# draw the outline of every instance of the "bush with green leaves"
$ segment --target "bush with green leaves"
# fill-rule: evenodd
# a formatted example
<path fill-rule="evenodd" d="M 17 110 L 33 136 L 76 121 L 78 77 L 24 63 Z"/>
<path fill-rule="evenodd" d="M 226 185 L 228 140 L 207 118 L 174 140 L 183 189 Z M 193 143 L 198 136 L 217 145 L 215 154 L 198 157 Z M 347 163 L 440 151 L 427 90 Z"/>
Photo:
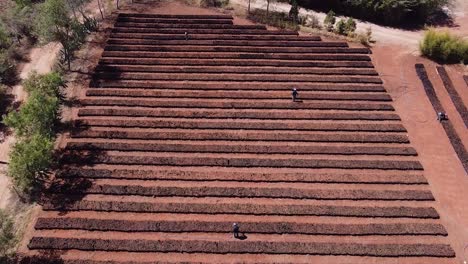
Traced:
<path fill-rule="evenodd" d="M 346 21 L 343 19 L 341 19 L 336 23 L 335 27 L 334 32 L 341 35 L 345 35 L 346 31 Z"/>
<path fill-rule="evenodd" d="M 8 171 L 8 175 L 11 177 L 14 184 L 21 192 L 26 193 L 30 192 L 35 185 L 42 180 L 53 162 L 53 153 L 54 143 L 53 139 L 48 136 L 37 133 L 25 139 L 21 139 L 14 145 L 10 154 L 10 159 Z"/>
<path fill-rule="evenodd" d="M 336 15 L 331 9 L 327 14 L 324 20 L 324 25 L 328 32 L 329 30 L 329 32 L 333 31 L 334 25 L 336 22 Z"/>
<path fill-rule="evenodd" d="M 355 20 L 352 18 L 348 18 L 345 24 L 345 34 L 349 36 L 353 36 L 356 30 L 356 25 L 357 27 Z"/>
<path fill-rule="evenodd" d="M 15 237 L 13 220 L 12 219 L 6 212 L 0 209 L 0 260 L 8 254 L 14 244 L 16 240 Z"/>
<path fill-rule="evenodd" d="M 56 73 L 52 73 L 44 75 L 33 74 L 24 83 L 25 90 L 29 93 L 27 101 L 16 111 L 11 112 L 4 118 L 3 122 L 14 130 L 17 137 L 17 141 L 14 145 L 10 154 L 10 159 L 8 173 L 17 189 L 24 193 L 29 193 L 45 174 L 53 161 L 53 151 L 55 135 L 55 127 L 59 118 L 59 112 L 61 88 L 65 85 L 61 76 Z"/>
<path fill-rule="evenodd" d="M 426 32 L 423 40 L 420 44 L 420 50 L 422 55 L 442 63 L 461 63 L 468 64 L 468 41 L 454 35 L 453 35 L 446 31 L 438 31 L 431 29 Z"/>

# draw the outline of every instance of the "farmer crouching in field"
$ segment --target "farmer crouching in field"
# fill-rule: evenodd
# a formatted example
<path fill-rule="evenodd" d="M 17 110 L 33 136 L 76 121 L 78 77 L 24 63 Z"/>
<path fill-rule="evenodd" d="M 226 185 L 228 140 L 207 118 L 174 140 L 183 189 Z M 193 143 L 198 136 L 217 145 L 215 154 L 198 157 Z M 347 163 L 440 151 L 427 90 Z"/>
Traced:
<path fill-rule="evenodd" d="M 298 97 L 298 92 L 296 88 L 293 88 L 292 91 L 292 101 L 295 102 L 296 102 L 296 101 Z"/>

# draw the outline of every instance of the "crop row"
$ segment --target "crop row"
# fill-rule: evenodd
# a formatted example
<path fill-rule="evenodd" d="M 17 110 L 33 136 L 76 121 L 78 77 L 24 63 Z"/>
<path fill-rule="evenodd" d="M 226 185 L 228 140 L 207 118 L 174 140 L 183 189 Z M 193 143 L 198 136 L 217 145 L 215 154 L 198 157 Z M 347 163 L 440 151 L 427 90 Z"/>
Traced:
<path fill-rule="evenodd" d="M 117 240 L 109 239 L 75 238 L 45 237 L 33 237 L 29 245 L 29 249 L 50 249 L 65 250 L 76 249 L 81 250 L 149 252 L 172 252 L 195 253 L 219 253 L 223 254 L 232 253 L 251 253 L 274 254 L 301 254 L 324 255 L 342 255 L 365 256 L 392 257 L 426 256 L 429 257 L 454 257 L 455 253 L 449 245 L 441 244 L 374 244 L 340 243 L 300 242 L 238 241 L 177 240 L 173 239 L 155 240 L 121 239 Z"/>
<path fill-rule="evenodd" d="M 343 67 L 366 68 L 373 68 L 371 61 L 332 61 L 337 57 L 323 57 L 327 55 L 321 55 L 320 58 L 330 58 L 330 61 L 320 61 L 282 60 L 254 59 L 245 60 L 243 59 L 219 59 L 215 60 L 211 59 L 190 59 L 184 58 L 180 59 L 168 58 L 100 58 L 99 64 L 109 64 L 140 65 L 161 65 L 200 66 L 262 66 L 285 67 L 313 67 L 336 68 Z M 125 53 L 121 53 L 123 56 Z"/>
<path fill-rule="evenodd" d="M 290 91 L 272 91 L 268 92 L 248 91 L 207 91 L 175 90 L 137 89 L 108 89 L 101 88 L 97 89 L 88 89 L 86 93 L 87 96 L 109 96 L 114 97 L 137 98 L 147 99 L 152 98 L 158 99 L 163 98 L 179 98 L 202 99 L 216 98 L 221 99 L 239 99 L 250 100 L 273 99 L 278 100 L 282 99 L 287 100 L 291 100 Z M 385 93 L 358 93 L 354 92 L 346 93 L 319 93 L 306 91 L 300 93 L 299 99 L 304 100 L 329 100 L 352 101 L 358 100 L 363 101 L 392 101 L 391 97 Z M 131 78 L 139 79 L 137 76 L 127 76 Z M 172 77 L 166 75 L 168 81 Z M 189 75 L 185 78 L 191 78 Z"/>
<path fill-rule="evenodd" d="M 449 95 L 456 109 L 462 118 L 466 127 L 468 128 L 468 110 L 465 104 L 457 91 L 454 87 L 452 82 L 445 69 L 443 66 L 437 66 L 437 70 Z"/>
<path fill-rule="evenodd" d="M 227 19 L 231 20 L 234 18 L 230 15 L 179 15 L 161 14 L 139 13 L 119 13 L 118 18 L 154 18 L 175 19 L 184 19 L 188 20 L 197 19 L 209 19 L 214 20 Z"/>
<path fill-rule="evenodd" d="M 172 108 L 191 108 L 242 109 L 299 109 L 352 110 L 365 111 L 369 110 L 382 111 L 394 111 L 392 104 L 382 103 L 361 103 L 331 102 L 314 102 L 294 103 L 284 100 L 262 100 L 246 100 L 242 101 L 230 100 L 213 100 L 208 99 L 204 100 L 200 99 L 196 100 L 172 100 L 167 98 L 159 100 L 155 99 L 147 100 L 130 98 L 132 99 L 120 98 L 92 98 L 88 97 L 79 101 L 84 105 L 93 106 L 132 106 L 149 107 Z"/>
<path fill-rule="evenodd" d="M 271 204 L 261 204 L 247 203 L 243 204 L 235 203 L 201 203 L 185 202 L 175 203 L 153 202 L 130 202 L 119 200 L 107 201 L 80 200 L 76 202 L 67 204 L 47 203 L 43 206 L 44 210 L 55 210 L 59 209 L 77 211 L 85 210 L 113 212 L 142 212 L 165 213 L 186 213 L 209 214 L 230 214 L 253 215 L 281 215 L 326 216 L 360 217 L 407 218 L 439 219 L 439 215 L 433 207 L 407 207 L 403 206 L 387 207 L 365 206 L 343 206 L 321 205 Z"/>
<path fill-rule="evenodd" d="M 345 54 L 368 54 L 369 51 L 365 48 L 339 48 L 317 47 L 263 47 L 229 46 L 198 46 L 192 45 L 188 46 L 177 45 L 179 46 L 166 45 L 162 46 L 156 45 L 134 45 L 122 44 L 117 45 L 108 45 L 105 47 L 105 51 L 116 51 L 139 52 L 214 52 L 251 53 L 288 53 L 301 54 L 299 53 L 308 54 L 332 53 Z"/>
<path fill-rule="evenodd" d="M 367 120 L 371 121 L 384 120 L 401 120 L 397 114 L 389 113 L 363 113 L 359 112 L 349 113 L 328 113 L 305 111 L 280 111 L 238 110 L 219 110 L 200 109 L 196 110 L 188 109 L 145 109 L 123 108 L 80 108 L 78 114 L 80 116 L 111 116 L 146 117 L 164 117 L 187 118 L 224 118 L 247 119 L 272 119 L 295 120 Z"/>
<path fill-rule="evenodd" d="M 323 235 L 351 235 L 355 236 L 368 235 L 439 235 L 446 236 L 447 232 L 443 226 L 439 224 L 413 223 L 369 224 L 336 224 L 314 223 L 278 222 L 252 222 L 242 221 L 238 223 L 242 227 L 242 231 L 251 234 L 255 233 L 268 234 L 300 234 Z M 113 219 L 73 218 L 68 217 L 64 218 L 41 217 L 36 221 L 35 229 L 79 229 L 93 231 L 147 232 L 169 232 L 173 233 L 186 232 L 221 233 L 226 233 L 230 232 L 232 223 L 228 222 L 212 221 L 151 221 L 137 220 L 133 221 Z"/>
<path fill-rule="evenodd" d="M 154 18 L 134 17 L 130 17 L 120 16 L 117 18 L 117 22 L 127 22 L 148 23 L 152 23 L 175 24 L 233 24 L 233 22 L 232 18 L 226 19 L 194 19 L 172 18 Z"/>
<path fill-rule="evenodd" d="M 266 27 L 263 25 L 242 25 L 232 24 L 210 23 L 185 23 L 185 21 L 178 21 L 182 23 L 160 23 L 162 22 L 157 23 L 147 22 L 143 23 L 137 22 L 121 22 L 117 21 L 114 25 L 114 28 L 136 28 L 173 29 L 185 29 L 189 31 L 195 29 L 232 29 L 251 30 L 249 29 L 258 30 L 266 30 Z"/>
<path fill-rule="evenodd" d="M 280 131 L 264 132 L 266 131 L 220 130 L 215 131 L 197 130 L 159 130 L 147 131 L 135 130 L 131 131 L 113 130 L 109 128 L 105 128 L 105 130 L 94 130 L 90 129 L 72 132 L 72 138 L 98 138 L 121 139 L 135 139 L 158 140 L 200 140 L 204 141 L 217 140 L 240 141 L 273 141 L 312 142 L 337 142 L 348 143 L 352 142 L 357 143 L 409 143 L 408 137 L 404 134 L 378 134 L 336 133 L 325 134 L 321 133 L 303 133 L 295 131 L 288 132 Z"/>
<path fill-rule="evenodd" d="M 134 151 L 157 152 L 172 152 L 195 153 L 234 153 L 273 154 L 321 154 L 328 155 L 332 154 L 341 155 L 390 155 L 413 156 L 417 155 L 416 151 L 410 147 L 393 147 L 371 146 L 345 146 L 301 145 L 291 146 L 293 145 L 245 144 L 240 145 L 204 143 L 202 144 L 184 143 L 155 143 L 113 142 L 109 141 L 105 142 L 76 142 L 72 141 L 67 144 L 68 149 L 79 150 L 91 150 L 95 149 L 111 151 Z"/>
<path fill-rule="evenodd" d="M 468 154 L 467 150 L 457 132 L 452 124 L 451 119 L 447 120 L 443 120 L 442 125 L 453 147 L 465 170 L 468 172 Z M 423 64 L 415 64 L 416 72 L 422 83 L 424 87 L 426 93 L 436 113 L 441 112 L 446 113 L 441 103 L 436 94 L 433 86 L 428 76 Z"/>
<path fill-rule="evenodd" d="M 218 41 L 233 40 L 240 41 L 238 40 L 257 41 L 284 41 L 292 41 L 292 44 L 296 45 L 296 42 L 302 42 L 306 47 L 308 42 L 318 42 L 322 39 L 318 36 L 308 36 L 286 35 L 254 35 L 232 34 L 192 34 L 188 35 L 188 40 L 186 39 L 185 34 L 155 34 L 133 33 L 114 33 L 109 34 L 111 39 L 137 39 L 160 40 L 164 40 L 172 42 L 173 41 L 183 40 L 186 43 L 197 40 L 209 40 Z M 340 46 L 344 47 L 348 47 L 348 44 L 344 42 L 338 42 Z"/>
<path fill-rule="evenodd" d="M 280 90 L 283 91 L 290 90 L 290 84 L 284 83 L 245 82 L 241 83 L 237 82 L 190 82 L 190 83 L 178 81 L 154 81 L 150 82 L 124 81 L 105 81 L 107 82 L 102 82 L 100 88 L 126 88 L 149 89 L 191 90 L 197 90 L 201 91 L 212 90 L 237 90 L 256 91 L 260 93 L 264 91 Z M 295 87 L 299 89 L 299 92 L 310 91 L 333 91 L 366 92 L 386 92 L 385 88 L 381 85 L 363 84 L 344 84 L 322 83 L 300 83 L 302 84 Z"/>
<path fill-rule="evenodd" d="M 378 75 L 374 69 L 357 69 L 347 68 L 343 69 L 327 68 L 298 68 L 288 67 L 284 68 L 278 67 L 226 67 L 204 66 L 142 66 L 134 65 L 136 66 L 124 65 L 100 65 L 96 67 L 95 71 L 102 72 L 139 72 L 162 73 L 231 73 L 254 74 L 301 74 L 324 75 Z"/>
<path fill-rule="evenodd" d="M 134 34 L 139 33 L 147 33 L 170 34 L 185 34 L 186 31 L 189 34 L 229 34 L 252 35 L 285 35 L 296 36 L 299 34 L 295 31 L 279 30 L 273 30 L 251 29 L 193 29 L 161 28 L 128 28 L 116 27 L 112 29 L 112 33 L 130 33 Z"/>
<path fill-rule="evenodd" d="M 150 170 L 146 169 L 123 169 L 119 168 L 109 169 L 88 168 L 76 167 L 67 167 L 57 173 L 57 178 L 82 178 L 99 179 L 103 178 L 110 179 L 128 179 L 151 180 L 166 180 L 189 181 L 229 181 L 252 182 L 289 182 L 328 183 L 379 184 L 403 184 L 407 185 L 416 184 L 427 184 L 427 181 L 423 175 L 419 174 L 408 174 L 404 173 L 382 174 L 375 173 L 371 174 L 348 173 L 344 174 L 336 173 L 322 173 L 288 172 L 265 173 L 252 171 L 244 172 L 238 170 L 232 171 L 222 171 L 212 168 L 210 172 L 205 172 L 194 170 L 169 169 L 167 168 Z"/>
<path fill-rule="evenodd" d="M 341 48 L 336 48 L 335 50 L 330 52 L 331 54 L 289 54 L 267 53 L 243 53 L 239 52 L 223 53 L 219 52 L 215 53 L 211 52 L 148 52 L 140 51 L 142 52 L 134 51 L 105 51 L 101 54 L 103 58 L 108 57 L 143 58 L 152 58 L 156 59 L 167 58 L 180 58 L 185 60 L 192 59 L 236 59 L 253 60 L 257 59 L 282 60 L 297 60 L 308 61 L 321 60 L 336 61 L 340 60 L 349 61 L 370 61 L 370 57 L 367 55 L 352 54 L 332 54 L 337 52 L 335 51 Z M 208 65 L 199 63 L 201 65 Z"/>
<path fill-rule="evenodd" d="M 266 47 L 270 48 L 287 47 L 320 47 L 324 48 L 327 47 L 348 48 L 348 45 L 344 42 L 309 41 L 298 41 L 293 38 L 289 40 L 278 40 L 274 39 L 270 40 L 259 40 L 253 39 L 253 40 L 231 39 L 222 40 L 215 39 L 211 40 L 203 39 L 198 39 L 192 38 L 187 40 L 183 39 L 173 39 L 169 40 L 163 39 L 152 39 L 147 35 L 140 36 L 135 34 L 135 38 L 120 38 L 121 34 L 113 34 L 106 44 L 117 45 L 146 45 L 174 47 L 178 46 L 183 47 L 189 46 L 193 47 L 221 47 L 225 46 L 234 47 Z M 361 50 L 365 53 L 369 53 L 369 50 L 365 48 L 354 48 L 351 50 Z"/>
<path fill-rule="evenodd" d="M 297 121 L 288 123 L 276 121 L 264 121 L 254 120 L 254 122 L 239 120 L 227 120 L 223 119 L 215 120 L 211 119 L 207 120 L 199 120 L 167 118 L 153 118 L 149 119 L 141 118 L 124 119 L 126 118 L 113 119 L 91 118 L 78 119 L 78 122 L 84 125 L 94 126 L 125 127 L 168 128 L 201 129 L 235 129 L 258 130 L 289 130 L 312 131 L 348 131 L 391 132 L 404 132 L 407 130 L 400 124 L 374 123 L 324 123 Z"/>
<path fill-rule="evenodd" d="M 186 154 L 172 153 L 154 153 L 150 156 L 139 156 L 143 153 L 133 153 L 132 155 L 110 154 L 100 153 L 96 154 L 84 151 L 70 151 L 62 156 L 62 161 L 66 164 L 74 164 L 81 163 L 94 164 L 131 165 L 149 165 L 172 166 L 181 166 L 236 167 L 259 167 L 282 168 L 323 168 L 346 169 L 367 169 L 390 170 L 423 170 L 422 166 L 418 161 L 398 160 L 354 160 L 349 158 L 345 160 L 328 159 L 296 157 L 284 158 L 278 158 L 266 156 L 254 157 L 241 157 L 221 155 L 197 154 L 190 153 Z M 84 157 L 78 160 L 77 157 Z"/>
<path fill-rule="evenodd" d="M 52 191 L 56 193 L 71 194 L 95 194 L 118 195 L 130 195 L 160 197 L 195 197 L 199 198 L 206 197 L 249 198 L 265 198 L 296 199 L 333 200 L 368 200 L 381 201 L 385 200 L 394 201 L 398 200 L 415 201 L 432 201 L 434 198 L 429 190 L 373 190 L 357 189 L 353 190 L 339 189 L 312 189 L 286 188 L 264 188 L 235 186 L 231 187 L 185 186 L 154 186 L 128 185 L 116 183 L 114 184 L 92 184 L 86 188 L 76 188 L 72 185 L 61 185 L 54 187 Z"/>

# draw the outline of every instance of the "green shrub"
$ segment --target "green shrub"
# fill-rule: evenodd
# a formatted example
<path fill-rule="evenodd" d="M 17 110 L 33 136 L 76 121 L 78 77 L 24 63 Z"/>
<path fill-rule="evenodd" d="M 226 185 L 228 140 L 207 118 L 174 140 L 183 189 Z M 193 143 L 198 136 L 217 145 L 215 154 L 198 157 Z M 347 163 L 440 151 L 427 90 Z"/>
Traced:
<path fill-rule="evenodd" d="M 31 74 L 28 79 L 23 82 L 23 87 L 27 93 L 39 92 L 39 93 L 51 96 L 55 96 L 59 98 L 61 97 L 61 89 L 66 85 L 60 74 L 56 73 L 57 72 L 53 72 L 45 75 L 39 75 L 36 73 Z"/>
<path fill-rule="evenodd" d="M 28 100 L 23 104 L 19 110 L 9 113 L 4 119 L 4 123 L 8 126 L 14 129 L 15 133 L 20 137 L 27 137 L 36 133 L 50 137 L 54 137 L 54 129 L 58 119 L 60 98 L 60 88 L 64 86 L 64 82 L 60 76 L 56 73 L 51 73 L 49 74 L 40 76 L 36 74 L 34 74 L 24 82 L 25 89 L 29 94 Z"/>
<path fill-rule="evenodd" d="M 34 91 L 29 97 L 26 103 L 24 103 L 18 111 L 10 112 L 4 119 L 4 123 L 8 126 L 14 129 L 15 133 L 20 137 L 27 137 L 35 133 L 51 136 L 53 135 L 54 128 L 58 118 L 59 101 L 57 97 L 53 96 L 44 95 Z"/>
<path fill-rule="evenodd" d="M 348 18 L 348 19 L 345 24 L 345 34 L 349 36 L 353 36 L 355 32 L 356 28 L 356 23 L 353 18 Z"/>
<path fill-rule="evenodd" d="M 439 62 L 446 63 L 461 63 L 468 64 L 468 41 L 464 40 L 459 37 L 452 35 L 448 32 L 438 31 L 431 29 L 426 32 L 423 40 L 420 45 L 420 50 L 422 55 L 435 60 Z"/>
<path fill-rule="evenodd" d="M 53 154 L 54 142 L 50 137 L 37 133 L 27 138 L 21 139 L 14 145 L 10 154 L 10 161 L 8 171 L 8 175 L 11 177 L 14 184 L 21 192 L 27 193 L 31 191 L 34 185 L 38 183 L 44 176 L 53 161 Z"/>
<path fill-rule="evenodd" d="M 229 0 L 200 0 L 200 6 L 203 7 L 224 7 L 228 5 L 229 4 Z"/>
<path fill-rule="evenodd" d="M 324 25 L 328 32 L 329 30 L 329 32 L 333 31 L 334 25 L 336 21 L 336 17 L 334 12 L 331 9 L 327 14 L 327 15 L 324 20 Z"/>
<path fill-rule="evenodd" d="M 344 19 L 341 19 L 336 23 L 334 32 L 341 35 L 345 35 L 346 31 L 346 23 Z"/>
<path fill-rule="evenodd" d="M 7 253 L 8 254 L 14 244 L 16 239 L 15 238 L 13 221 L 11 218 L 7 213 L 0 209 L 0 259 L 4 257 Z"/>

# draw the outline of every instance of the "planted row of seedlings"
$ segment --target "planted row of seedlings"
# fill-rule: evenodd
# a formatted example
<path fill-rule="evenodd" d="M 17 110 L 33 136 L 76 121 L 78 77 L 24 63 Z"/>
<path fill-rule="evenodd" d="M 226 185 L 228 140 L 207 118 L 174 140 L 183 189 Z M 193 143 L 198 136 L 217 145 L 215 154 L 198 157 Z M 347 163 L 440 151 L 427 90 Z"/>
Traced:
<path fill-rule="evenodd" d="M 168 44 L 172 43 L 176 44 L 189 43 L 192 41 L 214 41 L 206 43 L 216 43 L 216 41 L 246 41 L 262 41 L 285 42 L 292 41 L 291 45 L 302 45 L 308 46 L 310 42 L 320 42 L 321 38 L 318 36 L 308 36 L 286 35 L 256 35 L 234 34 L 195 34 L 191 33 L 187 37 L 185 34 L 178 34 L 138 33 L 117 33 L 115 32 L 110 34 L 110 42 L 113 39 L 132 39 L 137 41 L 141 39 L 148 40 L 158 40 L 167 41 Z M 340 43 L 340 47 L 348 47 L 348 44 L 344 42 L 335 42 Z M 269 44 L 274 46 L 274 43 Z M 314 45 L 313 43 L 309 45 Z"/>
<path fill-rule="evenodd" d="M 199 73 L 203 74 L 210 73 L 220 73 L 227 74 L 225 73 L 260 74 L 301 74 L 324 75 L 371 75 L 375 76 L 379 74 L 373 69 L 364 69 L 342 68 L 336 69 L 308 68 L 278 67 L 225 67 L 193 66 L 189 67 L 183 66 L 146 66 L 124 65 L 101 65 L 94 69 L 98 72 L 121 72 L 130 73 L 134 72 L 147 73 L 145 72 L 154 73 Z"/>
<path fill-rule="evenodd" d="M 446 236 L 447 232 L 441 224 L 423 223 L 367 224 L 336 224 L 314 223 L 280 222 L 254 222 L 242 221 L 238 223 L 243 227 L 244 232 L 251 234 L 299 234 L 322 235 L 349 235 L 356 236 L 379 235 L 431 235 Z M 110 219 L 76 218 L 67 217 L 65 218 L 51 218 L 40 217 L 36 223 L 35 229 L 78 229 L 92 231 L 146 232 L 164 232 L 173 233 L 192 232 L 215 233 L 227 233 L 231 231 L 229 227 L 232 223 L 217 221 L 173 221 L 130 220 Z"/>
<path fill-rule="evenodd" d="M 363 256 L 396 257 L 423 256 L 432 257 L 454 257 L 455 253 L 449 245 L 439 244 L 369 244 L 365 245 L 350 243 L 331 243 L 309 242 L 284 242 L 250 241 L 209 241 L 197 240 L 193 241 L 187 240 L 166 239 L 156 240 L 141 240 L 125 239 L 115 240 L 111 239 L 83 238 L 35 237 L 31 240 L 30 247 L 37 249 L 60 249 L 64 250 L 69 249 L 115 251 L 152 252 L 175 252 L 198 253 L 219 253 L 223 254 L 232 253 L 295 254 L 341 255 Z"/>
<path fill-rule="evenodd" d="M 468 173 L 468 153 L 466 148 L 454 127 L 450 119 L 449 120 L 445 120 L 441 123 L 452 145 L 464 168 Z M 443 112 L 441 113 L 446 113 L 441 103 L 436 94 L 433 86 L 428 76 L 423 64 L 415 64 L 416 72 L 422 83 L 426 93 L 436 113 Z"/>
<path fill-rule="evenodd" d="M 331 54 L 299 54 L 259 53 L 223 52 L 225 53 L 219 52 L 215 53 L 211 52 L 156 52 L 134 51 L 109 51 L 107 50 L 102 53 L 103 58 L 109 57 L 140 58 L 181 58 L 185 60 L 192 59 L 234 59 L 253 60 L 257 59 L 282 60 L 300 60 L 313 61 L 320 60 L 337 61 L 341 60 L 348 61 L 370 61 L 369 56 L 357 54 L 338 54 L 334 52 Z"/>
<path fill-rule="evenodd" d="M 258 29 L 190 29 L 184 28 L 180 29 L 176 28 L 131 28 L 115 27 L 112 29 L 112 33 L 126 33 L 135 34 L 139 33 L 168 34 L 180 34 L 184 35 L 186 31 L 190 34 L 229 34 L 236 35 L 234 34 L 247 35 L 284 35 L 297 36 L 298 34 L 297 32 L 284 30 L 273 31 Z"/>
<path fill-rule="evenodd" d="M 191 23 L 186 23 L 183 21 L 181 21 L 185 23 L 152 23 L 144 22 L 146 23 L 136 22 L 124 22 L 118 21 L 114 25 L 115 28 L 147 28 L 166 29 L 170 28 L 171 29 L 179 29 L 181 28 L 190 31 L 194 29 L 234 29 L 251 30 L 249 29 L 256 30 L 262 30 L 266 31 L 266 27 L 263 25 L 244 25 L 224 24 L 216 23 L 218 24 L 208 23 L 201 23 L 197 24 Z"/>
<path fill-rule="evenodd" d="M 132 98 L 178 98 L 201 99 L 217 98 L 222 99 L 260 100 L 262 99 L 285 100 L 290 100 L 291 98 L 290 91 L 264 91 L 260 93 L 253 91 L 187 91 L 183 90 L 181 91 L 149 89 L 110 89 L 101 88 L 97 89 L 88 89 L 86 93 L 87 96 L 106 96 Z M 329 100 L 352 101 L 391 101 L 391 97 L 386 93 L 342 92 L 328 93 L 303 91 L 305 92 L 301 92 L 300 100 Z"/>
<path fill-rule="evenodd" d="M 286 130 L 309 131 L 349 131 L 372 132 L 406 132 L 406 129 L 399 123 L 395 124 L 378 122 L 376 123 L 325 123 L 327 122 L 319 123 L 315 122 L 293 121 L 287 123 L 271 120 L 266 121 L 260 120 L 240 120 L 236 119 L 228 121 L 224 119 L 210 119 L 200 120 L 165 118 L 105 118 L 95 118 L 80 118 L 77 122 L 85 126 L 108 127 L 114 127 L 129 128 L 133 127 L 146 128 L 173 128 L 196 129 L 234 129 L 257 130 Z"/>
<path fill-rule="evenodd" d="M 203 66 L 263 66 L 286 67 L 319 67 L 332 68 L 343 67 L 366 68 L 373 68 L 372 64 L 369 60 L 361 61 L 340 61 L 340 58 L 332 57 L 328 57 L 326 54 L 319 57 L 327 60 L 320 61 L 316 60 L 311 61 L 289 60 L 271 60 L 263 58 L 249 58 L 249 60 L 239 59 L 203 59 L 199 58 L 195 59 L 159 58 L 128 58 L 104 57 L 100 59 L 99 64 L 103 65 L 108 64 L 116 65 L 117 64 L 142 65 L 171 65 L 190 66 L 194 65 Z M 124 55 L 124 53 L 120 53 L 119 54 Z"/>
<path fill-rule="evenodd" d="M 396 206 L 351 206 L 319 205 L 286 203 L 278 204 L 244 203 L 225 202 L 222 198 L 217 198 L 218 203 L 210 203 L 209 198 L 184 198 L 191 199 L 186 201 L 180 197 L 175 200 L 168 198 L 156 198 L 144 197 L 143 201 L 135 201 L 127 200 L 125 196 L 119 198 L 95 199 L 95 195 L 88 195 L 78 201 L 69 204 L 57 203 L 48 203 L 44 204 L 44 210 L 88 211 L 111 212 L 179 213 L 190 214 L 206 214 L 210 215 L 221 214 L 256 215 L 299 216 L 325 216 L 358 217 L 407 218 L 430 219 L 438 219 L 439 215 L 434 208 L 430 207 Z"/>
<path fill-rule="evenodd" d="M 144 170 L 141 166 L 136 167 L 126 166 L 125 167 L 103 168 L 98 166 L 88 167 L 76 167 L 70 166 L 58 172 L 57 177 L 66 179 L 73 178 L 104 179 L 151 180 L 171 180 L 203 182 L 220 181 L 245 182 L 288 182 L 311 183 L 350 183 L 357 184 L 422 185 L 427 185 L 427 181 L 423 175 L 406 172 L 395 172 L 387 174 L 377 173 L 361 173 L 357 172 L 337 173 L 313 173 L 302 170 L 299 172 L 292 172 L 289 168 L 287 172 L 278 172 L 277 168 L 274 172 L 264 173 L 264 169 L 260 172 L 254 168 L 249 168 L 249 171 L 243 171 L 237 168 L 231 171 L 226 171 L 226 168 L 220 168 L 212 167 L 207 173 L 196 168 L 187 168 L 187 169 L 176 167 L 173 168 L 167 167 L 158 168 L 153 166 Z"/>
<path fill-rule="evenodd" d="M 67 182 L 61 184 L 57 187 L 52 189 L 55 193 L 72 194 L 94 194 L 117 195 L 128 195 L 168 197 L 221 197 L 244 198 L 263 198 L 286 199 L 303 199 L 326 200 L 349 200 L 396 201 L 400 200 L 411 201 L 433 201 L 434 198 L 429 190 L 379 190 L 353 189 L 349 190 L 343 189 L 304 189 L 280 187 L 274 188 L 268 188 L 246 187 L 237 186 L 229 187 L 212 187 L 208 186 L 204 187 L 190 187 L 166 186 L 126 185 L 116 180 L 114 184 L 110 183 L 99 183 L 91 182 L 90 186 L 86 188 L 76 188 L 72 185 L 67 185 Z"/>
<path fill-rule="evenodd" d="M 110 151 L 123 151 L 168 152 L 199 153 L 240 153 L 263 154 L 320 154 L 329 155 L 333 154 L 340 155 L 388 155 L 411 156 L 416 156 L 417 154 L 413 148 L 409 147 L 379 146 L 362 146 L 358 145 L 350 146 L 329 146 L 313 144 L 311 145 L 305 145 L 305 142 L 300 145 L 292 146 L 264 144 L 250 144 L 246 143 L 234 145 L 219 143 L 215 144 L 206 142 L 202 144 L 182 143 L 169 143 L 159 142 L 137 143 L 129 141 L 121 142 L 110 141 L 92 142 L 80 142 L 72 141 L 67 144 L 68 148 L 74 150 L 91 150 L 96 149 Z"/>
<path fill-rule="evenodd" d="M 115 116 L 138 117 L 158 117 L 162 118 L 166 117 L 183 118 L 203 118 L 207 119 L 214 118 L 252 119 L 270 119 L 293 120 L 360 120 L 377 121 L 400 120 L 399 115 L 385 112 L 381 113 L 372 112 L 368 113 L 360 111 L 358 112 L 341 112 L 337 113 L 304 111 L 292 111 L 288 110 L 280 111 L 258 110 L 222 110 L 224 111 L 205 109 L 201 108 L 199 109 L 181 108 L 177 109 L 151 108 L 130 108 L 120 107 L 111 108 L 98 107 L 94 108 L 83 108 L 78 111 L 78 116 Z"/>
<path fill-rule="evenodd" d="M 143 156 L 141 152 L 119 153 L 109 153 L 100 153 L 86 160 L 87 164 L 131 165 L 149 165 L 172 166 L 235 167 L 256 167 L 279 168 L 310 168 L 359 169 L 394 170 L 423 170 L 422 166 L 418 161 L 410 160 L 366 159 L 368 160 L 356 159 L 332 159 L 316 158 L 309 156 L 298 156 L 293 158 L 280 157 L 251 154 L 251 157 L 240 154 L 233 154 L 228 157 L 220 154 L 190 153 L 157 153 Z M 64 154 L 61 161 L 66 164 L 81 164 L 84 162 L 76 159 L 77 156 L 82 156 L 90 155 L 90 152 L 84 151 L 70 151 Z"/>
<path fill-rule="evenodd" d="M 326 133 L 320 132 L 316 133 L 293 131 L 269 131 L 259 130 L 255 131 L 235 130 L 208 130 L 172 129 L 152 129 L 140 130 L 103 127 L 102 129 L 96 128 L 92 128 L 80 131 L 76 131 L 71 134 L 73 138 L 98 138 L 121 139 L 158 140 L 181 140 L 204 141 L 215 141 L 219 140 L 230 141 L 262 141 L 269 142 L 273 141 L 282 142 L 295 142 L 299 143 L 306 142 L 328 142 L 351 143 L 394 143 L 399 144 L 410 143 L 406 134 L 400 133 L 358 133 L 354 132 L 348 133 Z"/>
<path fill-rule="evenodd" d="M 117 51 L 140 52 L 185 52 L 183 53 L 192 52 L 205 52 L 228 53 L 253 53 L 251 54 L 260 53 L 278 53 L 309 54 L 333 53 L 340 54 L 367 54 L 368 50 L 364 48 L 334 48 L 312 47 L 313 48 L 305 47 L 246 47 L 226 46 L 222 47 L 204 46 L 163 46 L 141 45 L 132 45 L 125 44 L 121 45 L 107 45 L 105 49 L 107 51 Z"/>
<path fill-rule="evenodd" d="M 289 100 L 238 100 L 216 99 L 199 99 L 195 100 L 189 99 L 174 99 L 170 98 L 158 99 L 124 98 L 115 98 L 87 97 L 80 101 L 83 106 L 121 106 L 134 107 L 132 106 L 145 107 L 172 108 L 182 107 L 185 108 L 205 108 L 228 109 L 294 109 L 323 110 L 349 110 L 366 111 L 370 110 L 383 111 L 394 111 L 393 105 L 386 103 L 373 102 L 365 103 L 343 102 L 331 102 L 327 101 L 323 102 L 311 101 L 300 103 L 294 103 Z"/>
<path fill-rule="evenodd" d="M 444 67 L 442 66 L 437 66 L 437 70 L 450 97 L 455 107 L 462 118 L 466 127 L 468 128 L 468 110 L 459 94 L 455 88 L 446 71 Z"/>
<path fill-rule="evenodd" d="M 284 91 L 291 86 L 297 86 L 294 83 L 290 84 L 283 83 L 247 82 L 197 82 L 165 81 L 140 82 L 138 81 L 107 81 L 99 83 L 100 87 L 92 87 L 89 89 L 96 88 L 117 88 L 154 89 L 187 90 L 209 91 L 213 90 L 218 91 L 224 90 L 253 91 L 257 91 L 261 93 L 265 91 Z M 369 84 L 345 84 L 323 83 L 301 83 L 300 90 L 304 92 L 320 91 L 325 92 L 325 91 L 336 92 L 344 91 L 353 92 L 386 92 L 385 88 L 381 85 Z"/>

